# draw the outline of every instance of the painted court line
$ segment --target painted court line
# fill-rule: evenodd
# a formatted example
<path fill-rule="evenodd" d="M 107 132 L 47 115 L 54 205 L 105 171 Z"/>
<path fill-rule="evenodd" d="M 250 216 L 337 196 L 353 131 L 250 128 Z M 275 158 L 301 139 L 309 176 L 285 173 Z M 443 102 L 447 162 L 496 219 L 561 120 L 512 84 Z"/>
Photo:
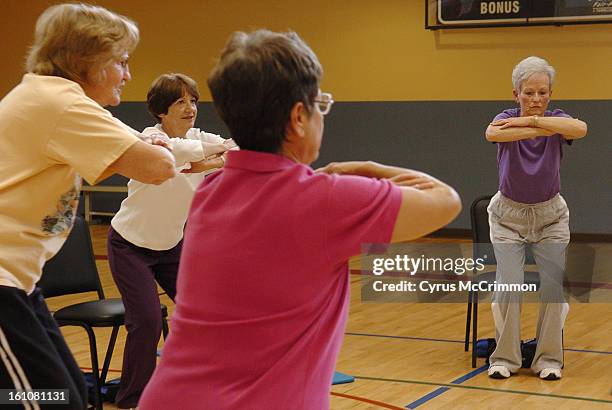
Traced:
<path fill-rule="evenodd" d="M 93 369 L 89 367 L 80 367 L 80 370 L 89 371 L 93 371 Z M 109 369 L 106 371 L 110 372 L 121 373 L 121 370 L 115 369 Z"/>
<path fill-rule="evenodd" d="M 350 395 L 345 393 L 331 392 L 331 395 L 349 399 L 375 405 L 384 408 L 394 410 L 405 410 L 401 407 L 398 407 L 390 404 L 374 400 L 358 396 Z"/>
<path fill-rule="evenodd" d="M 443 339 L 435 338 L 416 337 L 404 336 L 385 335 L 377 334 L 362 333 L 352 332 L 346 332 L 345 335 L 353 336 L 374 337 L 383 338 L 402 339 L 409 340 L 430 341 L 435 342 L 458 343 L 464 344 L 464 340 Z M 608 351 L 589 350 L 583 349 L 565 348 L 562 350 L 567 351 L 583 353 L 590 353 L 599 354 L 612 355 L 612 352 Z"/>
<path fill-rule="evenodd" d="M 552 394 L 548 394 L 528 391 L 505 389 L 499 389 L 476 386 L 470 386 L 458 384 L 442 383 L 415 380 L 395 379 L 382 378 L 353 375 L 357 379 L 375 381 L 399 383 L 436 386 L 451 388 L 455 388 L 471 390 L 489 391 L 491 392 L 517 394 L 553 398 L 591 402 L 608 403 L 612 404 L 612 400 L 597 399 L 579 396 L 572 396 Z"/>
<path fill-rule="evenodd" d="M 428 394 L 409 404 L 405 407 L 409 409 L 414 409 L 432 399 L 451 389 L 447 387 L 442 387 Z M 466 374 L 457 379 L 452 381 L 451 384 L 460 384 L 467 380 L 468 380 L 487 370 L 488 366 L 484 364 L 483 366 Z"/>
<path fill-rule="evenodd" d="M 577 352 L 584 353 L 592 353 L 601 354 L 612 355 L 612 352 L 606 351 L 587 350 L 581 349 L 565 348 L 562 350 L 567 351 Z"/>
<path fill-rule="evenodd" d="M 346 332 L 345 335 L 355 336 L 374 337 L 384 338 L 401 339 L 412 340 L 429 341 L 440 342 L 455 343 L 459 343 L 464 344 L 463 340 L 442 339 L 432 338 L 419 337 L 401 336 L 388 335 L 372 334 L 364 333 Z"/>

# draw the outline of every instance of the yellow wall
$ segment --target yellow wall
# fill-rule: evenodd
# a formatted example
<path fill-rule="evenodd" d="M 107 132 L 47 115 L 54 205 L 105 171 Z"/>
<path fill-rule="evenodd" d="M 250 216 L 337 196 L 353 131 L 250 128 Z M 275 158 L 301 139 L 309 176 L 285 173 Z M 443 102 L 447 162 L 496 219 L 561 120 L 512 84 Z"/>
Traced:
<path fill-rule="evenodd" d="M 124 90 L 123 101 L 143 101 L 149 83 L 161 72 L 178 71 L 191 75 L 200 83 L 203 101 L 211 99 L 204 82 L 214 60 L 231 31 L 265 27 L 274 30 L 294 29 L 306 40 L 318 55 L 325 69 L 323 88 L 332 92 L 338 101 L 473 100 L 506 100 L 511 98 L 510 72 L 518 60 L 529 55 L 539 55 L 547 59 L 558 71 L 554 97 L 558 99 L 612 99 L 612 24 L 553 27 L 493 28 L 432 31 L 424 29 L 424 0 L 314 0 L 306 1 L 284 0 L 99 0 L 98 4 L 130 17 L 138 23 L 141 30 L 141 42 L 131 59 L 133 79 Z M 22 78 L 24 54 L 31 41 L 35 19 L 48 5 L 59 2 L 50 0 L 1 0 L 0 35 L 3 61 L 0 65 L 0 97 L 5 94 Z"/>

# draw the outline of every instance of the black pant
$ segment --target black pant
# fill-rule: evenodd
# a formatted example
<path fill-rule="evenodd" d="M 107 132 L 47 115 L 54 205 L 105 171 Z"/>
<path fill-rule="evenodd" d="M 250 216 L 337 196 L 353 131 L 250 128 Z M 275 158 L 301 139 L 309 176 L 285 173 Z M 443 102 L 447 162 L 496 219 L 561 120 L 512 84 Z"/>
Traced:
<path fill-rule="evenodd" d="M 120 387 L 114 404 L 121 408 L 136 407 L 141 396 L 154 371 L 157 361 L 157 347 L 162 331 L 162 321 L 160 301 L 158 295 L 157 282 L 173 301 L 176 294 L 176 285 L 182 245 L 182 241 L 169 250 L 158 251 L 136 246 L 125 239 L 111 227 L 108 234 L 108 260 L 114 280 L 121 294 L 125 310 L 125 325 L 127 330 Z"/>
<path fill-rule="evenodd" d="M 38 404 L 42 409 L 81 410 L 87 408 L 87 391 L 83 376 L 69 349 L 38 288 L 28 295 L 22 290 L 12 287 L 0 286 L 0 389 L 17 389 L 20 384 L 25 389 L 28 384 L 31 389 L 69 389 L 69 404 Z M 36 409 L 35 405 L 20 404 L 15 406 L 1 405 L 2 408 Z"/>

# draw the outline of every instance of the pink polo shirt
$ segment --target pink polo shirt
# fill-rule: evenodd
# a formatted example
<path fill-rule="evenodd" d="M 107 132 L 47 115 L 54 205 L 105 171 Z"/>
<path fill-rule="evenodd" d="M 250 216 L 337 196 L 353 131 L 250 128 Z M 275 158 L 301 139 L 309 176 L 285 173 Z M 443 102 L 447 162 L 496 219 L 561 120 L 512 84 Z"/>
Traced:
<path fill-rule="evenodd" d="M 328 409 L 330 388 L 336 359 L 342 342 L 349 304 L 348 258 L 361 252 L 361 244 L 389 242 L 401 201 L 400 190 L 389 182 L 354 176 L 332 176 L 313 172 L 310 167 L 293 162 L 279 155 L 243 150 L 230 153 L 224 169 L 206 179 L 196 192 L 188 218 L 178 280 L 177 304 L 169 339 L 164 348 L 161 360 L 139 403 L 140 409 Z"/>

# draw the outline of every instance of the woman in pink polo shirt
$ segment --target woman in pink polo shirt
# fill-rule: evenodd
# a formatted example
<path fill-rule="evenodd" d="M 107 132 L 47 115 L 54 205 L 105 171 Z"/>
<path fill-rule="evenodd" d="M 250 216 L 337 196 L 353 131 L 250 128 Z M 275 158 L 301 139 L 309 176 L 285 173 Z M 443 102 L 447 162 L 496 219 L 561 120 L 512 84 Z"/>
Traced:
<path fill-rule="evenodd" d="M 342 340 L 348 311 L 349 293 L 348 258 L 359 253 L 362 243 L 385 243 L 412 239 L 430 232 L 450 222 L 460 210 L 460 201 L 454 189 L 423 173 L 369 162 L 334 163 L 316 174 L 309 165 L 318 158 L 323 132 L 323 119 L 333 105 L 332 95 L 319 91 L 322 69 L 314 52 L 294 33 L 278 33 L 262 30 L 248 34 L 239 32 L 232 35 L 208 81 L 215 106 L 241 151 L 230 151 L 224 169 L 206 179 L 196 192 L 187 224 L 177 286 L 177 302 L 172 331 L 159 364 L 138 405 L 142 409 L 327 409 L 334 365 Z"/>

